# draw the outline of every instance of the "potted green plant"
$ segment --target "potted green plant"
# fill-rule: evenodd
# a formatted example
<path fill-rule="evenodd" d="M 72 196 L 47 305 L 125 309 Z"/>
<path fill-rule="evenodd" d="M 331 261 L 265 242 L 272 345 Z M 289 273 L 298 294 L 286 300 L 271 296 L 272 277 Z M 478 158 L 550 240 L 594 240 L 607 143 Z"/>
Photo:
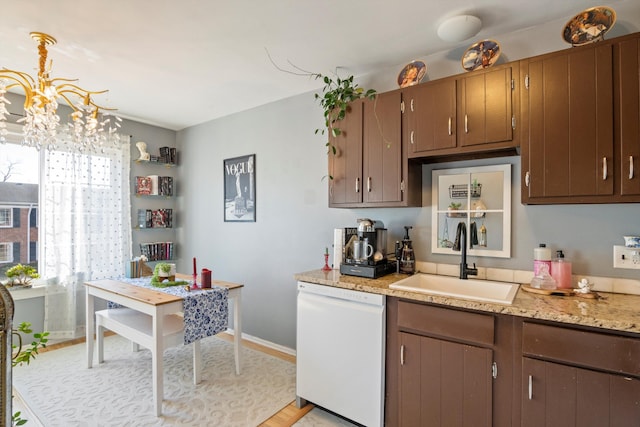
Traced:
<path fill-rule="evenodd" d="M 457 202 L 451 202 L 448 207 L 448 211 L 447 216 L 453 218 L 465 217 L 464 213 L 459 213 L 454 211 L 458 211 L 461 208 L 462 204 Z"/>
<path fill-rule="evenodd" d="M 165 263 L 161 262 L 156 264 L 154 271 L 154 277 L 158 278 L 158 281 L 163 282 L 161 281 L 167 280 L 171 282 L 175 281 L 175 264 Z"/>
<path fill-rule="evenodd" d="M 37 269 L 29 265 L 17 264 L 7 270 L 6 275 L 9 280 L 5 283 L 8 288 L 17 287 L 31 287 L 31 281 L 40 277 L 38 273 L 37 274 Z"/>

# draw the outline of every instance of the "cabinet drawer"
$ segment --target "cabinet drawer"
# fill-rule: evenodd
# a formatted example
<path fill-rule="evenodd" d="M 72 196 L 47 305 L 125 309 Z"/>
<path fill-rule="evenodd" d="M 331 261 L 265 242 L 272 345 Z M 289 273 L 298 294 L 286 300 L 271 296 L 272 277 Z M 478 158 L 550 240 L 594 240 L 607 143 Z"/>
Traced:
<path fill-rule="evenodd" d="M 613 372 L 640 377 L 640 339 L 565 328 L 525 322 L 523 326 L 523 355 L 533 356 Z"/>
<path fill-rule="evenodd" d="M 482 344 L 490 346 L 494 344 L 494 319 L 492 315 L 468 312 L 451 309 L 400 301 L 398 305 L 398 327 L 433 336 L 453 338 L 461 341 Z"/>

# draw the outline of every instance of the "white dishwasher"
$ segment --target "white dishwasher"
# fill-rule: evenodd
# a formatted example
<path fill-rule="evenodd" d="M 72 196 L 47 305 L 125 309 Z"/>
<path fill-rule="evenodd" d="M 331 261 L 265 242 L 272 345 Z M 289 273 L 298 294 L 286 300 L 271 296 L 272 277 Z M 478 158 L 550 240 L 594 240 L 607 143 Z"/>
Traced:
<path fill-rule="evenodd" d="M 296 401 L 299 408 L 308 401 L 368 427 L 384 426 L 385 304 L 385 296 L 298 281 L 297 312 L 297 396 Z"/>

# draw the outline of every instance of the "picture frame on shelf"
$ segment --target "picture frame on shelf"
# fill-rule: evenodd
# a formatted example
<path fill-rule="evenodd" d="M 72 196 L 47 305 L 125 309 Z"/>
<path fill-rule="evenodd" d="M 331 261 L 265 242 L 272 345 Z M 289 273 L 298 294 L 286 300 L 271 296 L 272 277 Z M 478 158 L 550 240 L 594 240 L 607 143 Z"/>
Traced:
<path fill-rule="evenodd" d="M 255 164 L 255 154 L 246 155 L 223 160 L 224 192 L 224 222 L 256 222 L 256 187 Z"/>

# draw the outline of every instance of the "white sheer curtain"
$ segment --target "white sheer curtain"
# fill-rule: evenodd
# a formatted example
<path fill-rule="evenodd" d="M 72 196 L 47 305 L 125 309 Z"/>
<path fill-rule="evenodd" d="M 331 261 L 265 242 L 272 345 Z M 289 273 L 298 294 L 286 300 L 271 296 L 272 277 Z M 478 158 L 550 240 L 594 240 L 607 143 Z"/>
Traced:
<path fill-rule="evenodd" d="M 41 251 L 41 276 L 46 278 L 44 327 L 52 339 L 74 338 L 84 334 L 84 281 L 124 275 L 125 263 L 131 259 L 131 223 L 129 186 L 130 156 L 130 137 L 122 137 L 119 145 L 106 147 L 101 154 L 82 154 L 57 150 L 44 152 L 43 177 L 41 181 L 41 222 L 39 227 Z"/>

